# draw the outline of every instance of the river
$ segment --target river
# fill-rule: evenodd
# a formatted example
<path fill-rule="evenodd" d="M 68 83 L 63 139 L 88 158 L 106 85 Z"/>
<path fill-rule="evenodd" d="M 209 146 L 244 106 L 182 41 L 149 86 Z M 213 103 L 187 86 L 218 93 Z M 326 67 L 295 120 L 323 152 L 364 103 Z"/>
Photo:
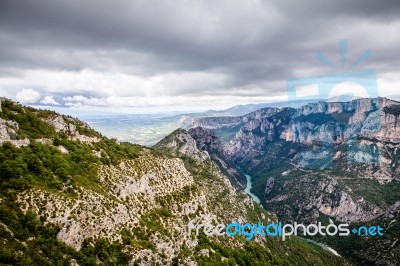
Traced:
<path fill-rule="evenodd" d="M 247 174 L 245 174 L 246 178 L 246 186 L 245 191 L 256 203 L 260 203 L 260 199 L 254 194 L 250 191 L 252 187 L 252 185 L 251 176 Z"/>
<path fill-rule="evenodd" d="M 330 247 L 326 245 L 310 239 L 307 239 L 302 237 L 300 237 L 306 241 L 318 246 L 322 247 L 325 250 L 329 251 L 335 255 L 337 256 L 341 256 L 340 255 L 337 251 Z"/>
<path fill-rule="evenodd" d="M 252 198 L 254 202 L 259 203 L 260 203 L 260 199 L 254 194 L 250 191 L 252 187 L 252 183 L 251 176 L 247 174 L 245 174 L 246 178 L 246 185 L 245 192 Z M 302 238 L 303 239 L 308 242 L 312 243 L 315 245 L 317 245 L 330 252 L 337 256 L 340 256 L 335 250 L 330 247 L 326 245 L 315 241 L 310 239 Z"/>

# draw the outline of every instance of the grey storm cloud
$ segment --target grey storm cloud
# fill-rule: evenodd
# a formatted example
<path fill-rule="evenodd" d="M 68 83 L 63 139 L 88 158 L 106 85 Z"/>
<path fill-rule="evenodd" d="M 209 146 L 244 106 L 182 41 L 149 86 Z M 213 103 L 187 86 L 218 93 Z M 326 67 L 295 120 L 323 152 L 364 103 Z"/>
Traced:
<path fill-rule="evenodd" d="M 400 30 L 400 3 L 396 1 L 347 1 L 343 0 L 335 1 L 289 1 L 227 0 L 217 1 L 179 0 L 175 1 L 149 0 L 84 1 L 24 0 L 0 0 L 0 77 L 23 75 L 24 71 L 35 69 L 62 71 L 81 71 L 87 69 L 100 72 L 110 71 L 145 77 L 164 74 L 194 71 L 219 74 L 225 76 L 224 83 L 211 87 L 202 87 L 197 84 L 172 89 L 166 93 L 172 95 L 193 95 L 206 93 L 220 95 L 232 93 L 247 94 L 237 87 L 260 84 L 264 89 L 247 90 L 249 95 L 268 94 L 278 94 L 284 89 L 282 81 L 294 77 L 299 73 L 316 74 L 329 70 L 315 60 L 315 52 L 320 51 L 336 62 L 339 60 L 338 39 L 346 37 L 349 41 L 349 60 L 355 61 L 362 52 L 370 47 L 374 54 L 374 58 L 366 63 L 368 67 L 384 73 L 393 71 L 393 66 L 399 66 L 398 37 L 392 35 Z"/>

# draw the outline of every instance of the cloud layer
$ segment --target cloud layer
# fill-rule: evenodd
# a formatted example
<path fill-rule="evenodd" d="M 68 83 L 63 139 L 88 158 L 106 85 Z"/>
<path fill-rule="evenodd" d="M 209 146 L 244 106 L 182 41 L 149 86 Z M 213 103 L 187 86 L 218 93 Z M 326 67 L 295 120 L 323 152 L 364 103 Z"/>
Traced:
<path fill-rule="evenodd" d="M 315 53 L 321 51 L 335 63 L 341 62 L 337 39 L 348 38 L 347 67 L 369 48 L 373 51 L 373 58 L 353 70 L 371 68 L 377 70 L 379 87 L 381 95 L 397 94 L 400 38 L 400 6 L 397 1 L 337 1 L 328 3 L 316 0 L 302 1 L 288 1 L 235 0 L 209 1 L 187 0 L 168 1 L 156 0 L 78 1 L 26 0 L 21 1 L 3 0 L 0 5 L 0 94 L 27 103 L 68 106 L 102 106 L 155 107 L 179 106 L 176 108 L 223 107 L 240 103 L 286 99 L 285 79 L 330 73 L 349 69 L 331 69 L 315 60 Z"/>

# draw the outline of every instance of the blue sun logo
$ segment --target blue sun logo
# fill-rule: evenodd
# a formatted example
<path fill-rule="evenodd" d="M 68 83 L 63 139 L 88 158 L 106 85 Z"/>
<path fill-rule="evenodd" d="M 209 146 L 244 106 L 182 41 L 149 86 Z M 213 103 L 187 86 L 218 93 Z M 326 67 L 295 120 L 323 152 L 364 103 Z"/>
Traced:
<path fill-rule="evenodd" d="M 340 39 L 339 41 L 339 45 L 341 60 L 341 68 L 345 68 L 346 59 L 347 51 L 347 39 Z M 363 62 L 371 57 L 372 57 L 372 53 L 371 49 L 368 49 L 362 53 L 359 57 L 350 67 L 351 68 L 355 67 L 359 65 Z M 339 67 L 335 64 L 329 59 L 321 52 L 317 52 L 315 58 L 319 61 L 326 65 L 335 69 Z"/>
<path fill-rule="evenodd" d="M 288 100 L 288 106 L 297 108 L 296 104 L 300 101 L 321 100 L 342 102 L 352 100 L 355 98 L 378 98 L 378 93 L 377 80 L 375 71 L 371 69 L 363 70 L 350 70 L 372 57 L 372 51 L 369 49 L 365 50 L 352 64 L 346 65 L 347 49 L 347 39 L 339 39 L 340 61 L 336 64 L 321 52 L 316 52 L 316 59 L 326 65 L 334 69 L 344 69 L 339 72 L 331 73 L 323 75 L 288 79 L 286 85 Z M 315 152 L 312 148 L 305 152 L 304 156 L 300 155 L 300 158 L 309 158 L 302 161 L 303 167 L 307 168 L 324 169 L 332 168 L 333 154 L 333 144 L 335 139 L 315 139 L 322 143 L 321 149 Z M 356 152 L 362 148 L 356 141 L 349 140 L 356 137 L 356 133 L 351 136 L 346 136 L 348 144 L 348 163 L 358 163 L 351 158 Z M 379 160 L 379 154 L 375 154 L 370 155 L 375 159 L 362 163 L 376 164 Z M 299 134 L 293 134 L 292 141 L 299 142 Z M 377 121 L 376 127 L 369 129 L 379 131 L 380 129 L 380 121 Z M 374 106 L 375 109 L 379 110 L 379 101 L 375 99 Z M 351 69 L 346 71 L 346 67 Z"/>

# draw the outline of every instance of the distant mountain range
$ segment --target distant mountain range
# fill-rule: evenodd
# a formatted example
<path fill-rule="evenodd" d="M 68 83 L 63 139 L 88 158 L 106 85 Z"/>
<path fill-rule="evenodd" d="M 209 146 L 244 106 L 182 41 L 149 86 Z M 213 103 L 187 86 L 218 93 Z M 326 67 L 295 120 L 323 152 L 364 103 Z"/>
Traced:
<path fill-rule="evenodd" d="M 281 108 L 282 107 L 288 107 L 297 108 L 311 102 L 317 102 L 321 99 L 308 99 L 289 102 L 277 102 L 253 104 L 239 105 L 223 110 L 210 110 L 200 113 L 162 114 L 129 114 L 107 113 L 98 113 L 74 112 L 68 111 L 67 114 L 75 116 L 89 123 L 95 129 L 110 137 L 115 137 L 122 141 L 126 141 L 147 146 L 151 146 L 155 144 L 172 131 L 178 128 L 188 129 L 196 125 L 198 120 L 203 118 L 212 117 L 241 116 L 262 108 L 271 107 Z"/>

